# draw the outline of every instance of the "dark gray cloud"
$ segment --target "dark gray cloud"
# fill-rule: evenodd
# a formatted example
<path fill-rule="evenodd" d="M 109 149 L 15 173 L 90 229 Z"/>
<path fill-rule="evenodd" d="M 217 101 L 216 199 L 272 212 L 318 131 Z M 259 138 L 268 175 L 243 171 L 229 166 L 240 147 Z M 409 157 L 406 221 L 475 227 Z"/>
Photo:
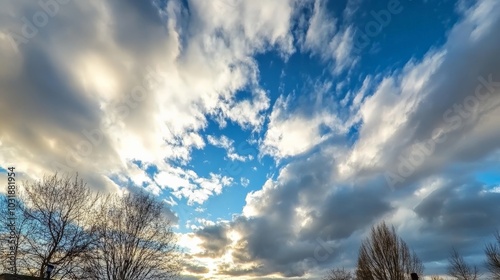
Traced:
<path fill-rule="evenodd" d="M 186 266 L 185 264 L 185 270 L 188 272 L 196 274 L 205 274 L 209 272 L 209 270 L 208 268 L 203 266 L 199 266 L 187 264 Z M 197 279 L 199 278 L 194 278 Z"/>
<path fill-rule="evenodd" d="M 208 257 L 217 258 L 222 256 L 225 252 L 227 247 L 231 242 L 227 236 L 227 227 L 223 225 L 216 225 L 212 226 L 207 226 L 199 230 L 195 231 L 195 235 L 202 240 L 202 244 L 200 245 L 205 251 L 196 255 L 203 257 Z"/>
<path fill-rule="evenodd" d="M 289 164 L 282 172 L 276 181 L 269 181 L 261 192 L 255 195 L 246 207 L 255 207 L 255 216 L 241 216 L 231 223 L 231 227 L 243 235 L 241 242 L 232 247 L 234 259 L 239 263 L 255 264 L 255 268 L 242 270 L 237 267 L 224 267 L 223 272 L 232 276 L 244 274 L 263 276 L 278 272 L 284 277 L 293 277 L 302 276 L 319 262 L 326 265 L 324 257 L 326 249 L 326 257 L 330 262 L 340 256 L 343 245 L 341 241 L 348 238 L 357 231 L 362 230 L 393 209 L 380 193 L 388 193 L 387 188 L 378 186 L 352 187 L 338 185 L 335 180 L 335 162 L 332 158 L 317 153 L 303 160 Z M 298 226 L 308 218 L 307 225 Z M 303 213 L 298 208 L 304 209 Z"/>
<path fill-rule="evenodd" d="M 347 238 L 355 231 L 364 228 L 375 220 L 393 209 L 388 201 L 383 200 L 388 191 L 385 186 L 380 186 L 376 188 L 369 186 L 361 186 L 352 188 L 346 187 L 341 189 L 327 197 L 319 210 L 315 213 L 310 213 L 314 221 L 311 226 L 303 230 L 303 238 L 307 238 L 311 239 L 319 235 L 329 237 L 330 240 L 337 240 Z"/>
<path fill-rule="evenodd" d="M 472 180 L 453 180 L 430 194 L 415 207 L 414 211 L 424 222 L 418 230 L 424 236 L 429 236 L 422 241 L 415 240 L 416 244 L 422 252 L 422 257 L 429 261 L 438 260 L 448 254 L 453 246 L 469 254 L 481 254 L 484 247 L 484 242 L 492 238 L 493 234 L 500 224 L 500 218 L 497 214 L 500 210 L 500 193 L 494 192 L 489 187 Z M 430 240 L 435 237 L 436 241 L 433 246 L 427 246 Z"/>

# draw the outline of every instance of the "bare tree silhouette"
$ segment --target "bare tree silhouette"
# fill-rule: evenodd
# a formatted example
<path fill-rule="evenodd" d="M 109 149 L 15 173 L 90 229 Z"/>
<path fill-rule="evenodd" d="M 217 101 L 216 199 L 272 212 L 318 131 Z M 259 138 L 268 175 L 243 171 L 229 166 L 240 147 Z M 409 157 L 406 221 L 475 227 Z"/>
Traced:
<path fill-rule="evenodd" d="M 495 234 L 496 243 L 491 243 L 486 245 L 485 251 L 486 257 L 486 266 L 493 278 L 493 279 L 498 280 L 500 279 L 500 233 L 498 230 Z"/>
<path fill-rule="evenodd" d="M 411 279 L 410 273 L 422 274 L 423 270 L 423 264 L 414 252 L 412 253 L 407 245 L 402 239 L 397 236 L 394 227 L 389 228 L 384 221 L 378 225 L 372 227 L 370 236 L 363 241 L 359 251 L 358 261 L 356 274 L 357 279 L 370 280 L 404 280 Z"/>
<path fill-rule="evenodd" d="M 52 276 L 75 278 L 80 265 L 76 260 L 86 252 L 93 241 L 92 234 L 93 228 L 88 218 L 93 204 L 97 199 L 97 195 L 92 193 L 83 181 L 78 179 L 78 174 L 74 178 L 67 176 L 59 176 L 57 173 L 51 176 L 46 176 L 41 180 L 33 182 L 26 182 L 23 189 L 18 198 L 20 202 L 19 207 L 21 222 L 21 226 L 18 230 L 18 261 L 17 265 L 19 271 L 34 276 L 44 277 L 46 268 L 49 263 L 55 264 L 57 268 L 52 272 Z"/>
<path fill-rule="evenodd" d="M 125 280 L 160 279 L 173 279 L 179 274 L 180 268 L 179 256 L 177 249 L 175 236 L 171 229 L 171 222 L 165 215 L 162 203 L 150 196 L 142 193 L 129 193 L 121 197 L 109 196 L 100 203 L 99 217 L 96 221 L 98 242 L 94 245 L 92 251 L 84 261 L 85 265 L 85 273 L 81 279 L 102 279 Z"/>
<path fill-rule="evenodd" d="M 472 266 L 468 264 L 455 248 L 453 248 L 449 260 L 448 274 L 453 277 L 460 280 L 475 280 L 479 279 L 480 275 L 479 270 L 476 266 Z"/>
<path fill-rule="evenodd" d="M 345 270 L 345 268 L 335 268 L 331 270 L 330 270 L 327 275 L 322 279 L 324 280 L 354 280 L 354 275 L 349 271 Z"/>

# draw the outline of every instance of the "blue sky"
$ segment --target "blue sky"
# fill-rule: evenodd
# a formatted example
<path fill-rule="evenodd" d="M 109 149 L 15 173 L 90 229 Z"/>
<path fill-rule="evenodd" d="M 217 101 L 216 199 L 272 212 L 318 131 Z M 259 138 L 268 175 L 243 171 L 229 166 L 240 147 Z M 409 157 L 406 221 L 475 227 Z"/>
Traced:
<path fill-rule="evenodd" d="M 144 188 L 165 201 L 186 256 L 192 261 L 184 263 L 183 279 L 320 279 L 327 269 L 338 266 L 355 268 L 357 247 L 372 226 L 383 220 L 390 222 L 424 261 L 426 275 L 445 273 L 449 248 L 458 248 L 471 263 L 482 263 L 482 248 L 499 226 L 500 184 L 499 107 L 500 55 L 500 5 L 495 0 L 389 1 L 351 0 L 338 1 L 308 0 L 247 1 L 243 0 L 93 1 L 66 1 L 46 0 L 40 1 L 2 1 L 0 27 L 0 172 L 13 165 L 24 179 L 36 179 L 51 172 L 79 172 L 94 189 L 115 192 L 131 188 Z M 320 250 L 327 252 L 326 258 L 317 257 Z"/>

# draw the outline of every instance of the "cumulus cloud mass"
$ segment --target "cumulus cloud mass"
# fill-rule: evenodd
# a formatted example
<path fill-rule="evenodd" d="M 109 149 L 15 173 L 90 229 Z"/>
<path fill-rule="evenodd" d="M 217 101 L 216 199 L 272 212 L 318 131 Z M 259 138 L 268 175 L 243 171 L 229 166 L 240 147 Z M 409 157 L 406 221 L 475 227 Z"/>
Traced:
<path fill-rule="evenodd" d="M 35 179 L 54 172 L 79 173 L 95 190 L 115 192 L 122 188 L 144 188 L 165 202 L 176 225 L 176 232 L 184 257 L 183 279 L 320 279 L 332 266 L 354 269 L 360 243 L 372 225 L 384 220 L 393 226 L 424 262 L 426 275 L 445 274 L 450 248 L 458 248 L 471 263 L 482 264 L 484 247 L 500 224 L 500 41 L 500 2 L 493 0 L 422 1 L 398 0 L 381 1 L 267 0 L 105 0 L 20 0 L 0 2 L 0 175 L 13 165 L 24 179 Z"/>

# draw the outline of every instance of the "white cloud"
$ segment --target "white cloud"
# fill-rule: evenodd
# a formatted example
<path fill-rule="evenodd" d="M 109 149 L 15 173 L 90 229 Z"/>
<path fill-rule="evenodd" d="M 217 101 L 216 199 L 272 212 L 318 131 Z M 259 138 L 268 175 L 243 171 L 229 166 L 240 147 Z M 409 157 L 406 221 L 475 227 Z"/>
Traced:
<path fill-rule="evenodd" d="M 222 193 L 223 188 L 232 185 L 233 179 L 229 177 L 211 173 L 209 178 L 200 177 L 191 170 L 187 171 L 181 168 L 169 167 L 171 168 L 165 168 L 157 174 L 155 176 L 155 182 L 163 188 L 168 188 L 172 194 L 179 199 L 184 198 L 188 199 L 188 204 L 191 205 L 195 203 L 202 204 L 212 195 L 218 195 Z"/>
<path fill-rule="evenodd" d="M 493 32 L 491 17 L 483 20 L 476 17 L 478 13 L 499 9 L 499 5 L 491 1 L 479 1 L 475 7 L 467 11 L 464 20 L 456 24 L 449 35 L 447 43 L 440 48 L 429 51 L 421 61 L 411 60 L 402 70 L 384 77 L 371 96 L 365 97 L 359 105 L 359 110 L 354 118 L 360 120 L 362 124 L 357 142 L 349 157 L 340 165 L 346 174 L 354 175 L 359 171 L 374 172 L 381 169 L 393 171 L 397 168 L 401 156 L 408 157 L 415 144 L 427 142 L 434 139 L 437 131 L 448 131 L 445 142 L 430 155 L 425 157 L 425 163 L 419 165 L 412 171 L 416 174 L 421 170 L 432 173 L 452 162 L 466 149 L 470 150 L 469 155 L 474 155 L 480 158 L 482 149 L 496 149 L 492 139 L 498 135 L 498 131 L 492 128 L 492 120 L 498 116 L 500 101 L 495 94 L 499 89 L 493 89 L 487 102 L 476 112 L 468 117 L 462 117 L 458 110 L 460 105 L 465 105 L 465 101 L 476 95 L 477 89 L 482 86 L 479 77 L 487 77 L 499 72 L 490 61 L 495 55 L 495 51 L 487 46 L 499 43 L 485 31 Z M 456 65 L 460 59 L 469 65 L 466 71 Z M 476 146 L 481 141 L 487 146 Z M 482 38 L 476 36 L 480 29 Z M 481 92 L 487 91 L 484 87 Z"/>
<path fill-rule="evenodd" d="M 173 191 L 177 191 L 182 188 L 191 188 L 194 186 L 190 182 L 190 178 L 183 170 L 179 169 L 175 169 L 167 171 L 162 171 L 155 175 L 155 181 L 161 186 L 167 187 L 173 190 Z"/>
<path fill-rule="evenodd" d="M 253 155 L 249 154 L 250 155 L 241 155 L 237 153 L 235 148 L 234 145 L 234 140 L 228 138 L 227 136 L 223 135 L 218 138 L 214 136 L 208 134 L 207 139 L 208 141 L 211 145 L 225 149 L 227 152 L 227 156 L 230 160 L 235 161 L 235 160 L 242 161 L 252 160 L 253 159 Z"/>
<path fill-rule="evenodd" d="M 273 110 L 269 118 L 269 122 L 265 137 L 261 144 L 261 153 L 271 155 L 277 159 L 281 159 L 286 157 L 295 156 L 308 151 L 322 142 L 335 136 L 344 134 L 346 129 L 334 112 L 334 103 L 330 103 L 332 100 L 323 99 L 323 95 L 327 95 L 330 91 L 330 86 L 326 84 L 319 87 L 313 94 L 316 98 L 312 101 L 308 101 L 300 100 L 296 102 L 300 105 L 292 104 L 295 101 L 292 95 L 285 96 L 280 96 L 274 105 Z M 328 108 L 327 104 L 331 104 L 333 108 Z M 292 106 L 298 107 L 292 110 Z"/>
<path fill-rule="evenodd" d="M 217 138 L 211 135 L 209 135 L 208 134 L 207 139 L 211 145 L 215 145 L 214 146 L 223 148 L 227 150 L 233 148 L 233 143 L 235 142 L 227 137 L 228 136 L 222 135 L 221 137 Z"/>
<path fill-rule="evenodd" d="M 352 53 L 353 49 L 353 30 L 352 26 L 339 24 L 339 20 L 330 15 L 326 6 L 328 1 L 320 0 L 314 0 L 313 13 L 304 36 L 300 39 L 303 50 L 309 51 L 314 54 L 319 56 L 324 61 L 332 64 L 332 73 L 339 74 L 346 70 L 348 70 L 355 65 L 357 61 Z M 347 8 L 346 12 L 351 13 L 354 4 L 350 4 Z"/>
<path fill-rule="evenodd" d="M 243 187 L 247 187 L 250 183 L 250 180 L 248 178 L 242 177 L 240 179 L 240 183 Z"/>
<path fill-rule="evenodd" d="M 109 176 L 128 175 L 135 184 L 146 183 L 151 191 L 158 193 L 158 188 L 146 179 L 143 171 L 132 169 L 129 164 L 135 159 L 158 167 L 161 172 L 156 179 L 160 186 L 178 190 L 177 196 L 189 196 L 191 201 L 202 202 L 212 195 L 217 194 L 229 179 L 221 178 L 219 183 L 209 184 L 213 178 L 198 184 L 207 186 L 194 195 L 195 186 L 188 179 L 194 175 L 169 172 L 165 160 L 188 164 L 193 149 L 203 149 L 205 145 L 201 132 L 206 128 L 209 117 L 218 118 L 221 123 L 229 120 L 248 130 L 259 131 L 265 119 L 262 114 L 269 106 L 269 96 L 258 84 L 258 70 L 254 54 L 277 48 L 284 58 L 294 53 L 290 28 L 293 5 L 291 1 L 224 1 L 217 3 L 210 1 L 189 1 L 189 17 L 183 1 L 168 1 L 161 11 L 148 0 L 138 4 L 131 1 L 75 2 L 60 8 L 55 16 L 26 43 L 13 48 L 11 35 L 23 33 L 21 17 L 32 18 L 33 11 L 41 10 L 37 2 L 21 1 L 2 3 L 0 27 L 0 61 L 9 66 L 9 72 L 1 71 L 2 104 L 9 102 L 24 104 L 17 109 L 12 108 L 0 112 L 2 146 L 13 147 L 0 153 L 0 162 L 10 162 L 13 158 L 30 176 L 39 177 L 56 169 L 69 172 L 78 171 L 95 186 L 112 189 L 117 186 L 110 183 Z M 253 95 L 243 101 L 235 97 L 238 90 L 249 90 Z M 245 160 L 241 155 L 229 152 L 228 157 L 233 160 Z M 33 69 L 45 69 L 35 75 Z"/>
<path fill-rule="evenodd" d="M 499 193 L 500 193 L 500 186 L 497 186 L 492 188 L 491 187 L 490 192 Z"/>

